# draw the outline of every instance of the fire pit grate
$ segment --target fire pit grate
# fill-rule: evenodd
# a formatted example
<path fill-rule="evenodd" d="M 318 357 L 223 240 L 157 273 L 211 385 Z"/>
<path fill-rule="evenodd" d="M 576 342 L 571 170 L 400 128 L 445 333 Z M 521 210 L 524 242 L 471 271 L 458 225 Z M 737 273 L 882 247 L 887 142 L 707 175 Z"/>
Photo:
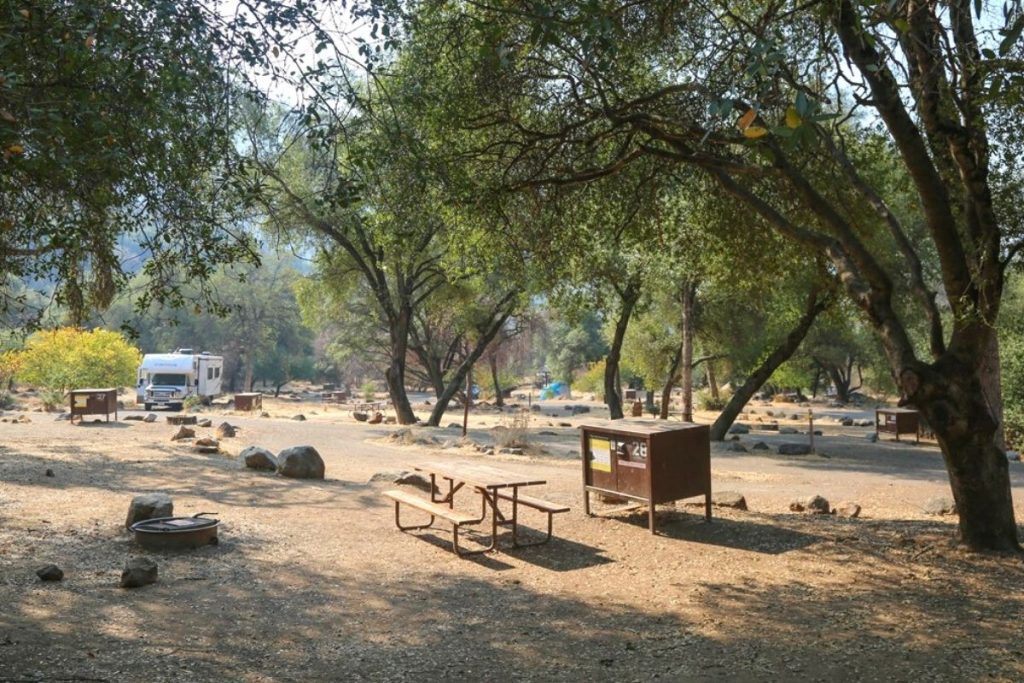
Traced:
<path fill-rule="evenodd" d="M 218 543 L 217 531 L 219 524 L 219 519 L 204 518 L 203 515 L 215 513 L 199 513 L 192 517 L 169 517 L 144 520 L 131 525 L 130 530 L 134 533 L 135 541 L 145 548 L 156 550 L 171 550 L 193 548 Z"/>

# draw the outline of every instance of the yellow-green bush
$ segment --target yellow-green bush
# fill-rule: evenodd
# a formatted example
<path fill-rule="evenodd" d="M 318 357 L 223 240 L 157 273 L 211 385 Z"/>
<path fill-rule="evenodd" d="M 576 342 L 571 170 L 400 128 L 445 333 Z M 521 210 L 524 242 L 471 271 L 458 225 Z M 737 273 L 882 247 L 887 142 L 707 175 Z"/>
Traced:
<path fill-rule="evenodd" d="M 133 384 L 141 357 L 140 352 L 119 333 L 100 329 L 88 331 L 68 327 L 38 332 L 29 337 L 24 349 L 19 355 L 17 377 L 19 382 L 39 387 L 51 393 L 64 393 L 74 388 L 119 387 Z"/>
<path fill-rule="evenodd" d="M 573 390 L 586 393 L 593 393 L 596 401 L 604 401 L 604 378 L 606 363 L 602 360 L 592 364 L 588 369 L 574 380 L 572 387 Z"/>

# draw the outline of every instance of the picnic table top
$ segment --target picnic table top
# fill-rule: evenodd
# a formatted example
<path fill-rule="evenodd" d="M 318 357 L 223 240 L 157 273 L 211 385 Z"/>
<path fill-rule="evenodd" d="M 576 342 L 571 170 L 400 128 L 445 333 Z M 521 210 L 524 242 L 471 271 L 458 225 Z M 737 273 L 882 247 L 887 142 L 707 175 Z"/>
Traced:
<path fill-rule="evenodd" d="M 501 488 L 545 484 L 546 480 L 536 477 L 508 471 L 488 465 L 459 461 L 455 462 L 431 462 L 415 465 L 414 469 L 448 478 L 481 488 Z"/>

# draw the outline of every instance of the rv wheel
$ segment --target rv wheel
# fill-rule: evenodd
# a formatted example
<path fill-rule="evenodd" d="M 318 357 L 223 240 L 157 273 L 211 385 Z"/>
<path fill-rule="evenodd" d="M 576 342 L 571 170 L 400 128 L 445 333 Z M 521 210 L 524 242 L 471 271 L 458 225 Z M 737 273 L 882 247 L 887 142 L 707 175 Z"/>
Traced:
<path fill-rule="evenodd" d="M 152 405 L 154 404 L 149 403 L 145 403 L 144 405 L 145 411 L 149 412 L 150 411 L 152 410 Z"/>

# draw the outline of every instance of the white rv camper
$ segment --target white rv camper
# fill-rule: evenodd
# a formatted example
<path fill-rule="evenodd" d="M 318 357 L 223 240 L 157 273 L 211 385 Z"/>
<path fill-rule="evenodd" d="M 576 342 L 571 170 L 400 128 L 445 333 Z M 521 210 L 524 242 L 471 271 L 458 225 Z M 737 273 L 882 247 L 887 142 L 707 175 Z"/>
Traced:
<path fill-rule="evenodd" d="M 223 364 L 223 357 L 211 355 L 206 352 L 196 354 L 190 349 L 179 349 L 172 353 L 146 354 L 138 370 L 137 391 L 137 403 L 143 404 L 147 411 L 158 405 L 180 411 L 186 397 L 196 395 L 207 405 L 210 400 L 221 393 Z"/>

